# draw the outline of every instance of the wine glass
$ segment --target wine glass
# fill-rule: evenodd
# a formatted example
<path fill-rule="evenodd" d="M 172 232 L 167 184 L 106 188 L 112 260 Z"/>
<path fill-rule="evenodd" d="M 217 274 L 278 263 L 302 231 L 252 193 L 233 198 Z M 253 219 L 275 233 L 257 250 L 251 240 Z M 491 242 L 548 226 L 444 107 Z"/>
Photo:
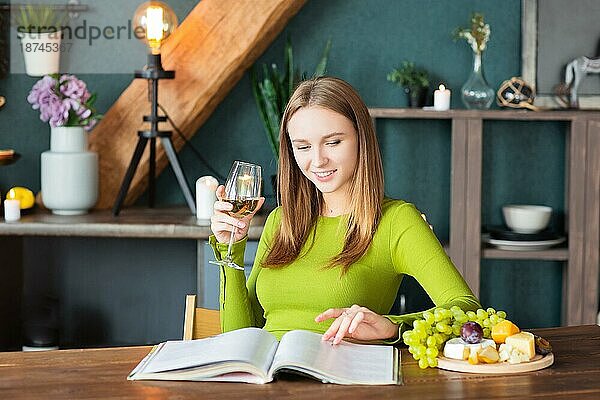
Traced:
<path fill-rule="evenodd" d="M 231 203 L 233 206 L 232 210 L 227 213 L 234 218 L 241 218 L 252 213 L 256 208 L 259 202 L 261 193 L 261 167 L 258 165 L 241 161 L 234 161 L 225 186 L 225 197 L 223 201 Z M 243 266 L 238 266 L 233 260 L 231 254 L 232 246 L 234 242 L 235 232 L 237 228 L 234 226 L 231 233 L 227 253 L 223 260 L 210 261 L 210 263 L 229 267 L 240 270 L 244 270 Z"/>

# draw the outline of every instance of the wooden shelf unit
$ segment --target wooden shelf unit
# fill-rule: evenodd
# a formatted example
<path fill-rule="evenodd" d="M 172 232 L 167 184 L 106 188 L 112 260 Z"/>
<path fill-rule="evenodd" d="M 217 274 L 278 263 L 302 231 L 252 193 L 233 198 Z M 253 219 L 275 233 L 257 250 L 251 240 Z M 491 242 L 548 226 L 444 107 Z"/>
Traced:
<path fill-rule="evenodd" d="M 370 108 L 370 114 L 375 124 L 378 119 L 443 119 L 452 121 L 451 170 L 450 239 L 448 253 L 475 294 L 479 296 L 480 280 L 480 262 L 481 258 L 498 259 L 528 259 L 565 261 L 563 280 L 563 325 L 595 324 L 598 310 L 598 283 L 600 266 L 600 111 L 553 110 L 536 112 L 523 110 L 462 110 L 434 111 L 418 109 Z M 481 246 L 481 201 L 483 120 L 540 121 L 562 121 L 570 124 L 567 139 L 567 168 L 566 199 L 568 248 L 556 248 L 538 251 L 508 251 Z"/>

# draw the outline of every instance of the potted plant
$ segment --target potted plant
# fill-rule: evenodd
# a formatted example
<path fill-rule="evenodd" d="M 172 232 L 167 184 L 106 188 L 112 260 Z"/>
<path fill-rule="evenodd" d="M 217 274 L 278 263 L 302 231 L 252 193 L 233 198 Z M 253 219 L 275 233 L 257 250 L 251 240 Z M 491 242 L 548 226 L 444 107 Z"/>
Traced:
<path fill-rule="evenodd" d="M 426 95 L 429 84 L 429 74 L 425 69 L 417 68 L 413 62 L 404 61 L 400 67 L 393 70 L 387 75 L 388 81 L 392 82 L 403 88 L 408 96 L 408 102 L 410 107 L 424 107 Z"/>
<path fill-rule="evenodd" d="M 262 65 L 262 77 L 258 78 L 258 74 L 255 66 L 252 67 L 250 75 L 252 86 L 254 96 L 270 147 L 276 160 L 278 160 L 279 152 L 279 129 L 281 120 L 285 107 L 295 88 L 298 82 L 306 78 L 306 73 L 300 74 L 297 68 L 294 66 L 292 46 L 288 38 L 284 50 L 284 68 L 282 72 L 274 62 L 270 67 L 265 64 Z M 323 76 L 326 70 L 331 42 L 332 41 L 328 40 L 320 60 L 315 69 L 313 76 Z"/>
<path fill-rule="evenodd" d="M 74 215 L 86 213 L 96 202 L 98 193 L 98 157 L 96 153 L 88 151 L 86 132 L 92 129 L 101 117 L 94 108 L 95 96 L 89 92 L 85 83 L 73 75 L 56 75 L 45 76 L 34 85 L 27 98 L 33 109 L 39 110 L 41 120 L 50 124 L 51 130 L 50 150 L 41 154 L 41 186 L 44 205 L 58 215 Z"/>
<path fill-rule="evenodd" d="M 48 5 L 35 5 L 27 4 L 20 7 L 15 14 L 14 18 L 17 29 L 17 34 L 21 41 L 22 51 L 24 56 L 25 68 L 27 75 L 32 76 L 43 76 L 58 73 L 60 66 L 60 58 L 62 31 L 68 20 L 66 12 L 57 11 L 56 6 Z"/>

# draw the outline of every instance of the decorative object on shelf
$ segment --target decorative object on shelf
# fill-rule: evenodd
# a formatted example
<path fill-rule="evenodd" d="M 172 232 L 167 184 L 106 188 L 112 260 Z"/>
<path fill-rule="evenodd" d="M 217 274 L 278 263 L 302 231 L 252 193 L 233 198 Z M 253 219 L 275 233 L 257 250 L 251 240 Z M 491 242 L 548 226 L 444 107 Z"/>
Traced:
<path fill-rule="evenodd" d="M 5 199 L 4 202 L 4 216 L 5 222 L 15 222 L 19 220 L 21 216 L 20 211 L 20 201 L 12 199 Z"/>
<path fill-rule="evenodd" d="M 519 77 L 513 77 L 509 80 L 505 80 L 501 85 L 497 92 L 496 99 L 498 105 L 502 107 L 519 108 L 524 108 L 536 111 L 540 109 L 538 107 L 534 106 L 535 92 L 534 88 Z"/>
<path fill-rule="evenodd" d="M 98 155 L 87 150 L 87 131 L 91 130 L 102 116 L 94 109 L 95 95 L 88 92 L 86 84 L 75 75 L 60 75 L 45 76 L 34 85 L 27 98 L 33 109 L 40 111 L 40 119 L 50 124 L 51 130 L 50 150 L 41 154 L 41 185 L 45 206 L 55 214 L 64 215 L 76 215 L 85 213 L 96 203 L 98 192 Z"/>
<path fill-rule="evenodd" d="M 429 86 L 429 74 L 425 69 L 417 68 L 413 62 L 403 61 L 401 66 L 391 71 L 387 76 L 387 80 L 394 83 L 403 88 L 408 97 L 408 103 L 410 108 L 419 108 L 424 106 L 426 100 L 427 90 Z"/>
<path fill-rule="evenodd" d="M 451 91 L 444 86 L 446 85 L 440 84 L 438 89 L 434 91 L 434 103 L 433 107 L 435 111 L 446 111 L 450 109 Z"/>
<path fill-rule="evenodd" d="M 18 200 L 20 203 L 20 210 L 27 210 L 33 208 L 35 205 L 35 196 L 31 190 L 27 188 L 23 187 L 13 187 L 7 192 L 6 199 L 14 200 Z"/>
<path fill-rule="evenodd" d="M 471 26 L 468 28 L 458 28 L 454 34 L 455 38 L 461 38 L 467 40 L 473 51 L 473 69 L 470 76 L 461 89 L 461 97 L 464 104 L 468 109 L 489 109 L 494 99 L 494 90 L 490 87 L 485 78 L 483 70 L 482 56 L 490 36 L 490 29 L 489 25 L 485 23 L 483 14 L 479 13 L 473 13 L 471 17 Z"/>
<path fill-rule="evenodd" d="M 134 32 L 144 32 L 143 39 L 148 46 L 149 51 L 146 65 L 143 70 L 135 72 L 135 78 L 147 79 L 148 83 L 151 114 L 142 118 L 144 122 L 150 123 L 150 129 L 138 131 L 138 142 L 123 180 L 112 210 L 114 216 L 118 216 L 147 143 L 149 143 L 150 154 L 149 158 L 148 191 L 148 204 L 150 208 L 154 207 L 156 165 L 156 139 L 159 138 L 191 213 L 196 215 L 196 208 L 194 199 L 171 139 L 172 132 L 159 130 L 159 122 L 167 122 L 167 117 L 158 115 L 158 84 L 160 79 L 175 79 L 175 71 L 168 71 L 163 69 L 161 55 L 161 46 L 176 28 L 178 23 L 176 15 L 168 5 L 159 1 L 150 1 L 142 4 L 137 8 L 132 21 Z"/>
<path fill-rule="evenodd" d="M 50 150 L 42 153 L 41 158 L 41 188 L 44 205 L 55 214 L 62 215 L 78 215 L 85 214 L 96 203 L 98 195 L 98 157 L 96 153 L 87 151 L 87 134 L 82 126 L 68 126 L 51 128 L 51 141 Z"/>
<path fill-rule="evenodd" d="M 587 74 L 594 73 L 600 73 L 600 57 L 592 58 L 581 56 L 568 63 L 565 70 L 565 80 L 564 84 L 558 86 L 555 90 L 559 101 L 564 107 L 577 109 L 579 108 L 578 87 Z"/>
<path fill-rule="evenodd" d="M 198 220 L 210 220 L 213 213 L 214 204 L 217 199 L 216 194 L 216 190 L 218 186 L 218 182 L 217 179 L 211 176 L 203 176 L 196 181 L 196 215 Z"/>
<path fill-rule="evenodd" d="M 529 241 L 517 240 L 504 240 L 494 239 L 485 234 L 482 237 L 482 242 L 487 243 L 501 250 L 520 251 L 538 251 L 548 249 L 562 243 L 567 239 L 563 236 L 555 239 L 543 240 L 533 240 Z"/>
<path fill-rule="evenodd" d="M 58 9 L 51 5 L 37 5 L 27 4 L 19 7 L 15 14 L 18 36 L 21 41 L 22 52 L 24 56 L 25 70 L 27 75 L 36 77 L 58 73 L 60 69 L 60 52 L 63 26 L 66 26 L 68 19 L 67 13 Z"/>
<path fill-rule="evenodd" d="M 530 234 L 539 232 L 545 229 L 549 223 L 552 212 L 552 208 L 547 206 L 535 205 L 506 205 L 502 207 L 502 211 L 506 225 L 515 232 L 523 234 Z"/>
<path fill-rule="evenodd" d="M 279 132 L 281 119 L 286 105 L 298 82 L 307 76 L 306 72 L 300 73 L 294 64 L 292 47 L 290 39 L 288 38 L 285 45 L 284 52 L 284 71 L 280 72 L 277 65 L 273 63 L 268 67 L 266 63 L 262 65 L 263 76 L 259 78 L 256 66 L 251 67 L 250 76 L 254 98 L 264 127 L 267 138 L 275 159 L 278 160 L 279 156 Z M 318 63 L 312 76 L 317 77 L 325 74 L 328 62 L 328 57 L 331 46 L 331 40 L 328 40 Z"/>

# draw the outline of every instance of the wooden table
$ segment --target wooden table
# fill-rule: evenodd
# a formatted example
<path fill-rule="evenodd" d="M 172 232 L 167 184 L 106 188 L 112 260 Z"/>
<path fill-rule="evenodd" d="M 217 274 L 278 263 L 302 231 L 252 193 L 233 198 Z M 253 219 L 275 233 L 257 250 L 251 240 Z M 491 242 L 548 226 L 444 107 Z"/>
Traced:
<path fill-rule="evenodd" d="M 552 367 L 540 371 L 511 375 L 485 375 L 464 374 L 434 369 L 421 370 L 406 350 L 402 348 L 402 371 L 404 384 L 400 386 L 354 386 L 328 385 L 304 378 L 288 375 L 270 384 L 260 385 L 233 383 L 127 381 L 126 376 L 149 351 L 150 347 L 137 347 L 56 351 L 35 353 L 0 353 L 0 398 L 5 399 L 143 399 L 193 398 L 200 399 L 282 398 L 303 399 L 406 399 L 410 398 L 429 399 L 486 399 L 509 398 L 528 399 L 534 397 L 564 399 L 600 399 L 600 326 L 589 325 L 535 330 L 535 332 L 549 339 L 554 347 L 555 362 Z"/>

